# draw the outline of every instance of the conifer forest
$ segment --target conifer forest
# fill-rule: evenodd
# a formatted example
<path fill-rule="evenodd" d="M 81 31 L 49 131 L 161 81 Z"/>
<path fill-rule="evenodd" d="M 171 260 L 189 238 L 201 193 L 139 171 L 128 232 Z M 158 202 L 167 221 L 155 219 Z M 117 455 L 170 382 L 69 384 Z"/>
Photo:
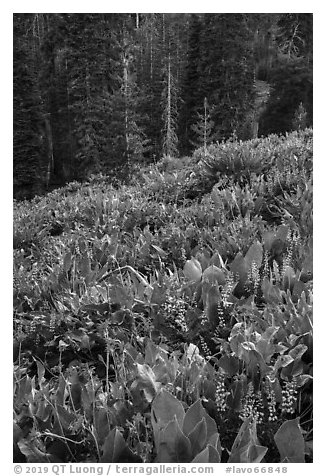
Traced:
<path fill-rule="evenodd" d="M 18 196 L 30 196 L 49 187 L 62 185 L 73 180 L 82 180 L 97 172 L 106 173 L 138 163 L 150 163 L 165 155 L 176 157 L 188 156 L 197 146 L 228 138 L 234 134 L 242 140 L 293 130 L 298 117 L 307 126 L 312 125 L 312 14 L 26 14 L 14 14 L 14 189 Z"/>
<path fill-rule="evenodd" d="M 309 13 L 15 13 L 13 17 L 13 338 L 13 458 L 15 463 L 151 463 L 176 464 L 249 463 L 265 465 L 276 463 L 283 474 L 290 463 L 313 463 L 313 106 L 313 15 Z"/>

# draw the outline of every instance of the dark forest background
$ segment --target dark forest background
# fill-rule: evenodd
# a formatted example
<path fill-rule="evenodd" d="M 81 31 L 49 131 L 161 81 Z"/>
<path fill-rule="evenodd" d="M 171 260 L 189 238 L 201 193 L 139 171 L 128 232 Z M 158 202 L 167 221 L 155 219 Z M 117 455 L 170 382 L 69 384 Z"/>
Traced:
<path fill-rule="evenodd" d="M 105 14 L 14 14 L 14 105 L 13 147 L 14 151 L 14 197 L 29 198 L 74 180 L 84 180 L 97 173 L 127 178 L 134 165 L 151 163 L 165 156 L 181 157 L 189 155 L 198 147 L 233 137 L 244 140 L 272 133 L 283 133 L 312 125 L 312 85 L 313 53 L 312 14 Z"/>

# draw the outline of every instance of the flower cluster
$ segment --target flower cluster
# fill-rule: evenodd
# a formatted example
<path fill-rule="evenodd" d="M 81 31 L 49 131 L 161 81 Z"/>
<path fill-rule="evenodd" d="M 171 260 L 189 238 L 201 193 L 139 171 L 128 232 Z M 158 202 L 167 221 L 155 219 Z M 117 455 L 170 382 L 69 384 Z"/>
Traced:
<path fill-rule="evenodd" d="M 285 413 L 293 414 L 295 411 L 296 404 L 297 400 L 297 387 L 295 379 L 290 380 L 292 381 L 285 381 L 284 383 L 284 387 L 282 390 L 282 412 Z"/>
<path fill-rule="evenodd" d="M 226 277 L 226 282 L 221 292 L 222 302 L 224 307 L 230 306 L 229 305 L 228 299 L 232 292 L 234 287 L 235 281 L 233 273 L 228 273 Z"/>
<path fill-rule="evenodd" d="M 168 295 L 164 304 L 164 310 L 168 317 L 171 322 L 175 325 L 175 324 L 180 328 L 182 332 L 188 332 L 188 327 L 186 321 L 186 305 L 185 301 L 181 298 L 173 297 L 175 296 Z"/>
<path fill-rule="evenodd" d="M 50 332 L 53 333 L 55 332 L 56 322 L 56 315 L 53 311 L 51 314 L 50 320 L 49 327 Z"/>
<path fill-rule="evenodd" d="M 267 403 L 268 419 L 269 423 L 277 420 L 276 407 L 276 397 L 275 392 L 271 385 L 270 381 L 266 381 L 264 387 L 264 392 L 266 396 Z"/>
<path fill-rule="evenodd" d="M 227 398 L 230 393 L 226 388 L 225 385 L 225 378 L 222 372 L 219 371 L 217 374 L 216 388 L 215 397 L 215 401 L 218 413 L 219 412 L 223 412 L 226 410 L 227 406 L 226 402 Z"/>
<path fill-rule="evenodd" d="M 250 270 L 248 274 L 248 286 L 249 290 L 253 292 L 255 294 L 257 294 L 258 288 L 259 290 L 260 278 L 259 267 L 258 267 L 256 262 L 253 261 L 251 264 Z"/>
<path fill-rule="evenodd" d="M 242 401 L 242 408 L 240 413 L 240 417 L 243 421 L 244 419 L 249 418 L 255 419 L 257 423 L 262 423 L 264 415 L 263 408 L 262 394 L 261 391 L 254 393 L 254 388 L 252 382 L 249 382 L 247 392 Z"/>
<path fill-rule="evenodd" d="M 226 323 L 225 321 L 224 310 L 223 305 L 219 302 L 217 306 L 218 323 L 219 327 L 225 327 Z"/>
<path fill-rule="evenodd" d="M 264 252 L 263 261 L 262 278 L 266 278 L 269 279 L 270 277 L 270 268 L 269 264 L 270 260 L 270 254 L 269 250 Z"/>
<path fill-rule="evenodd" d="M 208 346 L 206 342 L 202 336 L 203 335 L 199 335 L 200 343 L 200 345 L 206 359 L 209 360 L 211 357 L 211 353 Z"/>

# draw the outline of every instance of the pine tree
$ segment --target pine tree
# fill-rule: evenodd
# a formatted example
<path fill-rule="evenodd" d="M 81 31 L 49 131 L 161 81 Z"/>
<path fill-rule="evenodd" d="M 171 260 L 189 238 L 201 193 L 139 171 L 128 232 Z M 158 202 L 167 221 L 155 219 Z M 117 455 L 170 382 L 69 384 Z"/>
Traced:
<path fill-rule="evenodd" d="M 182 80 L 181 93 L 182 99 L 179 128 L 180 147 L 183 154 L 187 154 L 191 151 L 193 133 L 191 126 L 195 124 L 197 117 L 199 107 L 202 103 L 202 95 L 200 91 L 200 86 L 201 80 L 199 67 L 200 55 L 201 54 L 200 47 L 202 23 L 200 16 L 196 14 L 191 14 L 189 22 L 189 31 L 187 32 L 189 36 L 187 52 L 187 57 Z"/>
<path fill-rule="evenodd" d="M 202 35 L 201 50 L 201 61 L 200 68 L 202 80 L 202 95 L 207 97 L 212 107 L 212 118 L 215 122 L 218 139 L 229 138 L 234 132 L 241 138 L 241 128 L 248 110 L 253 105 L 254 69 L 253 52 L 245 22 L 244 14 L 215 14 L 213 15 L 205 15 L 204 30 Z"/>
<path fill-rule="evenodd" d="M 296 113 L 301 102 L 306 112 L 306 122 L 307 126 L 312 126 L 312 101 L 313 89 L 312 66 L 312 14 L 283 14 L 279 16 L 278 27 L 278 34 L 276 38 L 279 50 L 278 60 L 271 74 L 271 82 L 272 90 L 268 104 L 264 114 L 261 120 L 260 133 L 266 135 L 272 133 L 281 133 L 292 130 Z"/>
<path fill-rule="evenodd" d="M 196 141 L 192 141 L 192 143 L 196 148 L 203 147 L 205 155 L 207 151 L 207 147 L 214 139 L 213 128 L 214 130 L 214 123 L 211 119 L 210 110 L 206 96 L 204 100 L 203 114 L 198 112 L 198 122 L 190 127 L 196 136 Z"/>
<path fill-rule="evenodd" d="M 127 169 L 136 161 L 142 161 L 148 142 L 144 132 L 141 126 L 141 118 L 140 113 L 142 97 L 141 92 L 137 85 L 137 75 L 135 65 L 136 50 L 129 33 L 124 29 L 119 37 L 118 35 L 115 40 L 115 45 L 117 56 L 116 61 L 112 64 L 114 71 L 113 77 L 114 81 L 114 87 L 111 93 L 106 96 L 106 112 L 110 126 L 110 133 L 108 139 L 110 146 L 110 154 L 108 151 L 109 163 L 111 167 L 114 163 L 124 164 Z"/>
<path fill-rule="evenodd" d="M 178 157 L 178 140 L 176 132 L 178 115 L 177 106 L 178 91 L 176 85 L 171 69 L 171 58 L 169 55 L 166 67 L 164 70 L 164 88 L 162 94 L 162 106 L 163 112 L 162 116 L 163 120 L 163 133 L 162 148 L 163 154 L 169 157 Z"/>
<path fill-rule="evenodd" d="M 14 192 L 24 196 L 32 196 L 35 192 L 40 191 L 45 175 L 43 159 L 43 144 L 42 140 L 43 132 L 43 118 L 42 101 L 38 87 L 37 69 L 35 68 L 34 55 L 32 40 L 28 33 L 32 24 L 33 16 L 29 14 L 14 14 L 13 83 L 14 100 L 13 107 L 13 125 L 14 129 L 13 142 L 14 176 Z"/>
<path fill-rule="evenodd" d="M 69 51 L 67 59 L 67 65 L 69 73 L 67 89 L 70 103 L 68 109 L 71 118 L 73 137 L 75 143 L 73 160 L 76 175 L 80 177 L 86 176 L 90 173 L 99 171 L 101 167 L 101 162 L 103 155 L 103 142 L 108 126 L 108 122 L 106 118 L 103 97 L 109 85 L 107 66 L 107 45 L 110 41 L 107 25 L 106 18 L 97 14 L 79 14 L 68 17 L 68 40 L 67 44 Z"/>
<path fill-rule="evenodd" d="M 161 147 L 162 115 L 159 105 L 161 101 L 162 85 L 161 75 L 162 69 L 162 56 L 160 47 L 159 24 L 158 14 L 146 14 L 141 17 L 139 29 L 137 32 L 138 43 L 138 47 L 135 52 L 135 66 L 137 73 L 137 85 L 142 96 L 141 105 L 141 118 L 140 125 L 145 134 L 148 139 L 145 155 L 149 161 L 154 157 L 158 157 L 161 152 Z"/>

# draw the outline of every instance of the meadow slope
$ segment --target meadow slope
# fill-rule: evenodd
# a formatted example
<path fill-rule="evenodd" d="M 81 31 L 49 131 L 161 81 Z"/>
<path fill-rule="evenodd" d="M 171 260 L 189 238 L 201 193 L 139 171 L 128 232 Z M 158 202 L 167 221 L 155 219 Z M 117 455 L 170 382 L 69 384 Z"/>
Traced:
<path fill-rule="evenodd" d="M 197 150 L 192 157 L 177 159 L 166 158 L 146 168 L 134 167 L 128 184 L 115 184 L 107 177 L 97 176 L 82 184 L 74 182 L 45 196 L 14 203 L 14 457 L 16 462 L 218 462 L 312 462 L 312 454 L 312 129 L 281 136 L 274 135 L 245 142 L 230 141 L 209 146 L 207 151 Z"/>

